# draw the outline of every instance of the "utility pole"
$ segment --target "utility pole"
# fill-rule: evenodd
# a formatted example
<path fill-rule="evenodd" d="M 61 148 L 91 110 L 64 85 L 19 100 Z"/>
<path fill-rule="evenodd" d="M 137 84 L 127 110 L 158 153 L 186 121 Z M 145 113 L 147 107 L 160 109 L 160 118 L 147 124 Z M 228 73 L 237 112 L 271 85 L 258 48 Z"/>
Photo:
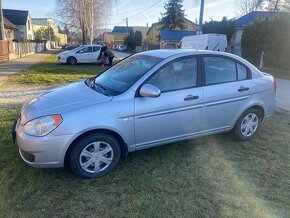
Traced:
<path fill-rule="evenodd" d="M 51 38 L 50 25 L 49 19 L 47 19 L 48 29 L 48 38 L 50 46 L 50 50 L 51 48 Z"/>
<path fill-rule="evenodd" d="M 128 35 L 128 18 L 126 18 L 126 31 Z"/>
<path fill-rule="evenodd" d="M 203 21 L 204 7 L 204 0 L 201 0 L 200 7 L 200 12 L 199 23 L 199 27 L 198 34 L 202 34 L 202 27 Z"/>
<path fill-rule="evenodd" d="M 93 16 L 94 10 L 93 11 L 94 6 L 94 0 L 91 0 L 91 46 L 93 44 L 94 34 L 94 14 Z"/>
<path fill-rule="evenodd" d="M 0 40 L 4 40 L 5 39 L 4 24 L 4 20 L 2 6 L 2 0 L 0 0 L 0 21 L 1 19 L 0 26 Z"/>

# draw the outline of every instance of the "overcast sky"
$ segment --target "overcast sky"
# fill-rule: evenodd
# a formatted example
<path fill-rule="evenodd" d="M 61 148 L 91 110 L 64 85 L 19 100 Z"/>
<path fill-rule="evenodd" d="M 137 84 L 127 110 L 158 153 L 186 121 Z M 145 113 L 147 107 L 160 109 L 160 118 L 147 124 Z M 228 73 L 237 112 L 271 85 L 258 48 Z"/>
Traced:
<path fill-rule="evenodd" d="M 144 26 L 148 23 L 149 27 L 153 23 L 158 21 L 158 18 L 161 18 L 160 12 L 164 12 L 164 3 L 168 0 L 114 0 L 112 6 L 112 11 L 110 16 L 106 18 L 107 24 L 103 27 L 110 28 L 116 25 L 125 25 L 126 17 L 128 17 L 129 22 L 129 26 Z M 29 10 L 32 17 L 37 18 L 52 17 L 55 5 L 55 0 L 2 0 L 3 8 L 12 9 L 25 10 Z M 204 18 L 207 22 L 211 19 L 216 20 L 221 20 L 223 16 L 227 16 L 228 18 L 232 18 L 236 16 L 235 0 L 205 0 L 205 7 Z M 195 21 L 199 18 L 199 4 L 197 4 L 198 0 L 184 0 L 183 3 L 185 11 L 186 17 L 188 19 Z"/>

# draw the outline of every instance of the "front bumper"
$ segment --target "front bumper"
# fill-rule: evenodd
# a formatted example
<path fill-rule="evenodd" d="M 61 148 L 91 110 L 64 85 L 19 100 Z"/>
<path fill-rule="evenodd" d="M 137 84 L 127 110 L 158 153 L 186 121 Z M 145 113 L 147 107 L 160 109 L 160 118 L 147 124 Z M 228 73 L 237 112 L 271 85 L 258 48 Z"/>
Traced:
<path fill-rule="evenodd" d="M 29 135 L 24 132 L 24 128 L 21 124 L 17 124 L 15 130 L 16 142 L 19 147 L 19 152 L 22 159 L 29 165 L 33 167 L 42 168 L 56 168 L 64 166 L 64 162 L 66 151 L 68 147 L 72 141 L 74 135 L 59 135 L 57 136 L 50 133 L 46 136 L 42 137 L 37 137 Z"/>
<path fill-rule="evenodd" d="M 58 62 L 62 63 L 66 63 L 67 62 L 67 58 L 66 58 L 63 56 L 59 57 L 61 56 L 58 56 Z"/>

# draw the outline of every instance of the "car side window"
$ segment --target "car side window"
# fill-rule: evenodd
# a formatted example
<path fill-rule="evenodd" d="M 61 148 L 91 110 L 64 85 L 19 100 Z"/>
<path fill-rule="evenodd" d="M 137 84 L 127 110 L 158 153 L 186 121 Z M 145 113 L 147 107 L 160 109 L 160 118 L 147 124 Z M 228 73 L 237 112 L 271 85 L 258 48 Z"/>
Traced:
<path fill-rule="evenodd" d="M 94 46 L 93 48 L 93 52 L 96 52 L 100 50 L 100 46 Z"/>
<path fill-rule="evenodd" d="M 221 57 L 213 56 L 211 57 L 204 57 L 204 64 L 206 80 L 206 85 L 209 85 L 223 83 L 237 81 L 237 75 L 236 62 L 232 60 L 225 58 Z"/>
<path fill-rule="evenodd" d="M 237 63 L 238 80 L 243 80 L 247 79 L 247 68 L 243 66 L 242 65 Z"/>
<path fill-rule="evenodd" d="M 196 86 L 197 84 L 197 74 L 198 70 L 197 65 L 197 58 L 195 57 L 189 57 L 172 62 L 160 69 L 158 71 L 148 82 L 150 84 L 155 86 L 160 89 L 161 92 L 171 91 L 181 89 L 191 88 Z"/>
<path fill-rule="evenodd" d="M 86 47 L 81 49 L 77 52 L 75 53 L 82 53 L 80 54 L 87 53 L 91 53 L 92 51 L 92 47 L 90 46 L 88 47 Z"/>

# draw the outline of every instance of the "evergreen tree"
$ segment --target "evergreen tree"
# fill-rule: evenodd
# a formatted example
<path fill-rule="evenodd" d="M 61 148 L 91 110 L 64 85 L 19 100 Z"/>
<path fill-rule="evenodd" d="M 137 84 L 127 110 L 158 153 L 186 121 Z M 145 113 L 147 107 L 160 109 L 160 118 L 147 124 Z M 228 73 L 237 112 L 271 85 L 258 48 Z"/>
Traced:
<path fill-rule="evenodd" d="M 166 12 L 161 14 L 162 16 L 161 20 L 160 18 L 161 28 L 159 29 L 165 30 L 163 29 L 173 30 L 178 28 L 181 29 L 185 29 L 185 19 L 184 10 L 182 9 L 183 5 L 182 4 L 183 0 L 169 0 L 165 5 L 164 7 L 166 11 Z"/>
<path fill-rule="evenodd" d="M 124 42 L 126 46 L 130 49 L 135 49 L 135 42 L 134 33 L 132 30 L 125 38 Z"/>
<path fill-rule="evenodd" d="M 141 46 L 142 42 L 142 33 L 140 31 L 136 31 L 134 35 L 134 39 L 136 47 L 137 46 Z"/>
<path fill-rule="evenodd" d="M 229 43 L 231 39 L 234 32 L 234 21 L 233 19 L 229 20 L 228 21 L 227 17 L 223 17 L 222 21 L 216 21 L 212 20 L 209 22 L 205 22 L 205 24 L 203 24 L 203 33 L 205 34 L 210 33 L 214 33 L 223 34 L 227 35 L 227 39 Z"/>

